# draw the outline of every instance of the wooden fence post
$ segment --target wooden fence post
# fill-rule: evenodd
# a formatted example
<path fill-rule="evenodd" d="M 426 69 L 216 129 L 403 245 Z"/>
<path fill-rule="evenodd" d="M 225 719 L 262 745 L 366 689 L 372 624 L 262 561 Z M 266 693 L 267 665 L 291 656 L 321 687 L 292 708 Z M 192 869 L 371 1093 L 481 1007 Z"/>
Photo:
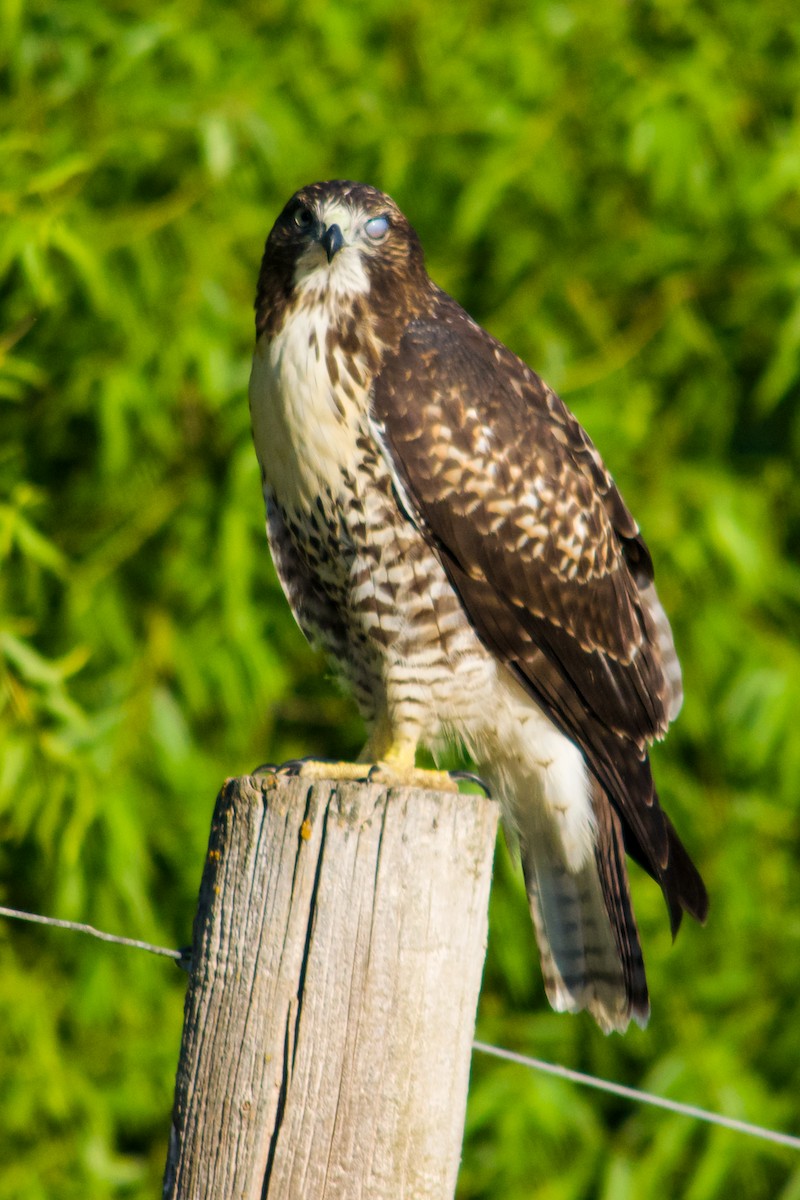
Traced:
<path fill-rule="evenodd" d="M 488 899 L 498 806 L 483 797 L 359 783 L 335 784 L 269 775 L 229 781 L 218 797 L 200 894 L 164 1190 L 168 1200 L 452 1200 L 460 1156 L 474 1022 L 486 944 Z"/>

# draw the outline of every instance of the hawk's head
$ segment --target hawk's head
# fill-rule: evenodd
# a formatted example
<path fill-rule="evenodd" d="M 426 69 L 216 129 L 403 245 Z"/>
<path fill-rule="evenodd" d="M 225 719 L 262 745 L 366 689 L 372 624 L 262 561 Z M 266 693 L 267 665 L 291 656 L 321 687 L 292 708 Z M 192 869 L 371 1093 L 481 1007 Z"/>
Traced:
<path fill-rule="evenodd" d="M 300 304 L 326 302 L 334 306 L 345 300 L 368 295 L 371 310 L 409 313 L 419 309 L 430 284 L 425 268 L 422 249 L 417 235 L 392 198 L 368 185 L 337 180 L 311 184 L 297 191 L 284 208 L 267 238 L 256 298 L 256 331 L 278 331 L 286 314 Z"/>

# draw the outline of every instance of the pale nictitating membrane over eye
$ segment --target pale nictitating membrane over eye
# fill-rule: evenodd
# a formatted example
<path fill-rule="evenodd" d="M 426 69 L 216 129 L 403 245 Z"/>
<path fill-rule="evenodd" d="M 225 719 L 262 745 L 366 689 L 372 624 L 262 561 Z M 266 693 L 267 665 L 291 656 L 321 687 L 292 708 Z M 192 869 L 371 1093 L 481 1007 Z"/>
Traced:
<path fill-rule="evenodd" d="M 387 216 L 382 215 L 370 219 L 366 224 L 365 231 L 370 238 L 377 240 L 383 237 L 389 229 L 389 220 Z"/>

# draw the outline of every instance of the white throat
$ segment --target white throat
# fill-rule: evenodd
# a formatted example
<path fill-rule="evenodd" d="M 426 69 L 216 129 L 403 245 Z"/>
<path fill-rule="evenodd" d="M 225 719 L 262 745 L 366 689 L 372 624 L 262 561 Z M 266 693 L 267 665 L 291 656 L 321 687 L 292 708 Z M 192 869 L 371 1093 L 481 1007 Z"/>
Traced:
<path fill-rule="evenodd" d="M 370 289 L 370 282 L 363 263 L 362 255 L 356 247 L 345 245 L 329 264 L 324 249 L 318 244 L 312 244 L 299 259 L 295 270 L 294 281 L 296 292 L 304 298 L 313 292 L 330 301 L 358 294 L 367 294 Z"/>
<path fill-rule="evenodd" d="M 349 371 L 352 365 L 337 346 L 328 346 L 328 332 L 333 323 L 330 303 L 307 301 L 296 306 L 277 335 L 271 338 L 263 333 L 256 346 L 250 380 L 249 395 L 254 440 L 265 488 L 273 492 L 282 507 L 301 511 L 313 505 L 323 491 L 335 497 L 342 493 L 342 470 L 351 468 L 357 460 L 356 441 L 366 419 L 368 399 L 360 362 L 356 367 L 356 380 Z M 307 276 L 307 287 L 314 275 Z"/>

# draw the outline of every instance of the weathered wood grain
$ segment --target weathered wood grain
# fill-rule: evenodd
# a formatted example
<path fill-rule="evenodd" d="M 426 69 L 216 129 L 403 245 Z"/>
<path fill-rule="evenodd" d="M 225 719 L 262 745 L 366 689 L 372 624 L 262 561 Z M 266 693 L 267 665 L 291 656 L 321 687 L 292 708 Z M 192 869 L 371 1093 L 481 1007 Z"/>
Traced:
<path fill-rule="evenodd" d="M 474 1021 L 486 943 L 487 908 L 497 816 L 495 804 L 485 798 L 367 784 L 337 784 L 266 775 L 230 781 L 218 797 L 200 895 L 164 1193 L 171 1200 L 226 1200 L 400 1200 L 452 1200 L 460 1155 Z"/>

